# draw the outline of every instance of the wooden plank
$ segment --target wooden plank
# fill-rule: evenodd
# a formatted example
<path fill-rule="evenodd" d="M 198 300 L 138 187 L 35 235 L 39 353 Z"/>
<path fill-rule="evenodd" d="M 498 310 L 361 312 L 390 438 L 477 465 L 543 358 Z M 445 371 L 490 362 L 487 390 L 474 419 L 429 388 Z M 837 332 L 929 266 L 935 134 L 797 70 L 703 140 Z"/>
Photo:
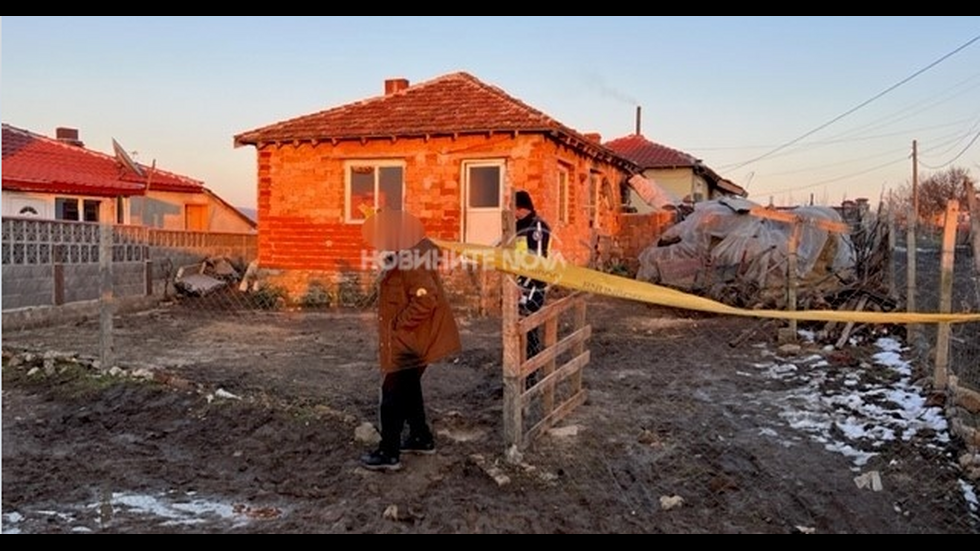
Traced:
<path fill-rule="evenodd" d="M 946 215 L 941 266 L 942 270 L 941 282 L 940 313 L 948 313 L 952 311 L 957 230 L 959 210 L 959 203 L 955 200 L 951 200 L 948 205 Z M 948 382 L 948 375 L 950 352 L 951 324 L 942 322 L 938 327 L 934 380 L 934 388 L 941 391 L 945 390 Z"/>
<path fill-rule="evenodd" d="M 591 351 L 587 351 L 557 369 L 550 375 L 544 378 L 534 387 L 526 391 L 522 397 L 522 407 L 529 406 L 532 401 L 543 393 L 547 387 L 554 388 L 562 381 L 573 377 L 580 373 L 583 368 L 591 361 Z"/>
<path fill-rule="evenodd" d="M 527 431 L 524 442 L 528 443 L 533 442 L 540 438 L 545 432 L 572 413 L 585 402 L 588 396 L 586 390 L 581 390 L 566 401 L 550 414 L 546 416 L 540 421 Z"/>
<path fill-rule="evenodd" d="M 590 325 L 571 334 L 563 339 L 553 347 L 540 353 L 536 356 L 525 363 L 521 368 L 520 374 L 524 377 L 540 369 L 547 364 L 554 361 L 560 356 L 588 340 L 592 334 L 592 329 Z"/>
<path fill-rule="evenodd" d="M 544 324 L 549 319 L 557 316 L 572 308 L 577 304 L 576 301 L 580 297 L 580 293 L 576 293 L 550 304 L 546 304 L 544 308 L 535 313 L 521 319 L 518 326 L 520 332 L 525 333 Z"/>
<path fill-rule="evenodd" d="M 804 218 L 790 212 L 771 209 L 763 207 L 754 207 L 748 212 L 753 216 L 789 224 L 796 224 L 801 223 L 813 226 L 822 230 L 834 233 L 848 234 L 852 231 L 847 224 L 842 222 L 836 222 L 823 219 L 813 218 Z"/>
<path fill-rule="evenodd" d="M 842 349 L 847 343 L 855 327 L 855 322 L 848 322 L 839 339 L 836 344 L 836 349 Z M 866 294 L 860 298 L 854 311 L 857 312 L 862 312 L 865 308 L 869 299 L 869 298 Z"/>

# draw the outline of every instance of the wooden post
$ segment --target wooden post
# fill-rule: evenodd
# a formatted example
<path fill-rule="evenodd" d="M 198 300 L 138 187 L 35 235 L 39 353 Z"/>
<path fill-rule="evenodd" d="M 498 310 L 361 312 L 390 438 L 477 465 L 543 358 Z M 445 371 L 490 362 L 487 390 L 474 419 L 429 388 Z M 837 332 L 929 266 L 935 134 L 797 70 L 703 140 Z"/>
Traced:
<path fill-rule="evenodd" d="M 503 356 L 503 423 L 506 451 L 515 445 L 519 450 L 523 444 L 523 415 L 522 406 L 523 380 L 521 374 L 523 351 L 521 345 L 522 340 L 519 329 L 519 315 L 518 308 L 520 297 L 520 291 L 515 280 L 505 274 L 501 274 Z M 513 214 L 509 209 L 502 212 L 503 243 L 510 243 L 516 232 L 516 222 Z"/>
<path fill-rule="evenodd" d="M 583 329 L 587 326 L 587 304 L 586 297 L 588 296 L 583 294 L 577 297 L 577 302 L 575 306 L 575 312 L 574 331 L 577 332 Z M 576 394 L 582 391 L 583 387 L 583 380 L 582 371 L 580 368 L 572 378 L 572 393 Z M 584 341 L 575 345 L 574 352 L 574 357 L 579 358 L 587 352 L 587 346 Z"/>
<path fill-rule="evenodd" d="M 980 205 L 977 200 L 975 188 L 972 182 L 966 181 L 966 189 L 971 226 L 971 236 L 974 264 L 974 272 L 980 284 Z"/>
<path fill-rule="evenodd" d="M 912 193 L 912 212 L 908 215 L 907 226 L 907 284 L 906 309 L 911 314 L 917 311 L 917 230 L 919 215 L 918 180 L 917 175 L 917 142 L 913 141 L 913 170 Z M 907 335 L 910 346 L 918 347 L 918 337 L 919 327 L 915 324 L 908 324 L 907 329 Z"/>
<path fill-rule="evenodd" d="M 104 223 L 100 227 L 99 271 L 100 279 L 100 358 L 102 369 L 107 370 L 114 366 L 113 323 L 114 306 L 113 285 L 113 228 L 111 224 Z"/>
<path fill-rule="evenodd" d="M 56 307 L 65 304 L 65 290 L 64 263 L 67 256 L 67 246 L 63 244 L 56 244 L 52 246 L 53 273 L 54 281 L 54 293 L 53 302 Z"/>
<path fill-rule="evenodd" d="M 959 209 L 959 203 L 955 200 L 951 200 L 948 205 L 946 214 L 941 267 L 942 265 L 940 312 L 946 314 L 952 311 L 956 243 Z M 951 333 L 951 324 L 942 322 L 938 327 L 934 381 L 934 387 L 938 390 L 945 390 L 948 380 L 948 375 Z"/>
<path fill-rule="evenodd" d="M 547 321 L 545 325 L 543 351 L 551 349 L 558 343 L 558 329 L 559 316 L 554 316 Z M 555 387 L 552 383 L 543 390 L 542 399 L 544 414 L 548 415 L 554 410 L 555 398 Z M 558 357 L 556 356 L 547 363 L 543 369 L 543 375 L 537 379 L 542 380 L 553 374 L 557 367 Z"/>
<path fill-rule="evenodd" d="M 893 299 L 898 296 L 897 285 L 897 276 L 895 264 L 895 253 L 897 246 L 897 229 L 895 208 L 891 201 L 889 201 L 888 212 L 888 249 L 886 257 L 888 265 L 887 272 L 889 297 Z"/>
<path fill-rule="evenodd" d="M 787 293 L 787 310 L 792 312 L 797 310 L 798 306 L 798 288 L 799 258 L 798 256 L 799 246 L 802 234 L 802 225 L 798 222 L 791 223 L 791 233 L 788 245 Z M 794 342 L 797 340 L 798 330 L 798 322 L 791 319 L 788 326 Z"/>

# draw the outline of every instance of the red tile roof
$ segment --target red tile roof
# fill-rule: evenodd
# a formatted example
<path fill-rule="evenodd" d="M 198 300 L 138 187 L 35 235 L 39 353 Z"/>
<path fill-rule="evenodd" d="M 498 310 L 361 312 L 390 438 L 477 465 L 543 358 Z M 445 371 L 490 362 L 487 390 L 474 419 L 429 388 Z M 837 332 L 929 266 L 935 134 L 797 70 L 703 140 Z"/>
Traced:
<path fill-rule="evenodd" d="M 591 155 L 606 157 L 609 161 L 632 168 L 631 163 L 593 140 L 509 95 L 499 88 L 485 83 L 465 72 L 456 72 L 400 89 L 395 86 L 391 93 L 280 122 L 238 134 L 233 138 L 236 146 L 303 141 L 332 141 L 356 139 L 390 139 L 396 137 L 424 137 L 467 134 L 485 134 L 497 132 L 518 133 L 545 133 Z"/>
<path fill-rule="evenodd" d="M 2 188 L 8 190 L 94 196 L 124 196 L 143 195 L 146 181 L 125 168 L 115 157 L 70 144 L 3 123 L 2 130 Z M 150 181 L 152 190 L 200 193 L 204 191 L 202 182 L 154 168 Z M 140 165 L 149 174 L 151 168 Z"/>
<path fill-rule="evenodd" d="M 722 177 L 709 167 L 693 156 L 683 152 L 651 141 L 640 134 L 633 134 L 605 143 L 606 147 L 633 162 L 644 170 L 651 169 L 691 168 L 707 177 L 710 184 L 730 194 L 744 197 L 748 195 L 746 190 L 729 180 Z"/>
<path fill-rule="evenodd" d="M 693 167 L 700 163 L 698 159 L 686 153 L 650 141 L 640 134 L 633 134 L 606 143 L 605 146 L 619 154 L 629 159 L 644 169 L 669 168 L 680 168 Z"/>

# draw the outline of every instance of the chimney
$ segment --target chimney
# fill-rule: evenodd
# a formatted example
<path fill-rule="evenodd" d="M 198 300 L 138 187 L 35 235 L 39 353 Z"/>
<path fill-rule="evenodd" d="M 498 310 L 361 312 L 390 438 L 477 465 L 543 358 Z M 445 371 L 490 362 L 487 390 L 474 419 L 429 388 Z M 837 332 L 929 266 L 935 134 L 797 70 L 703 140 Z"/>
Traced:
<path fill-rule="evenodd" d="M 599 133 L 588 133 L 584 134 L 585 138 L 594 143 L 599 144 L 601 145 L 602 141 L 601 140 L 601 134 Z"/>
<path fill-rule="evenodd" d="M 79 132 L 77 129 L 64 127 L 58 127 L 56 130 L 56 139 L 66 144 L 78 147 L 83 147 L 84 143 L 79 140 Z"/>
<path fill-rule="evenodd" d="M 641 130 L 641 107 L 637 105 L 636 109 L 635 134 L 638 136 L 642 135 Z"/>
<path fill-rule="evenodd" d="M 402 78 L 397 78 L 395 79 L 389 79 L 385 80 L 385 95 L 391 95 L 403 91 L 409 87 L 409 80 Z"/>

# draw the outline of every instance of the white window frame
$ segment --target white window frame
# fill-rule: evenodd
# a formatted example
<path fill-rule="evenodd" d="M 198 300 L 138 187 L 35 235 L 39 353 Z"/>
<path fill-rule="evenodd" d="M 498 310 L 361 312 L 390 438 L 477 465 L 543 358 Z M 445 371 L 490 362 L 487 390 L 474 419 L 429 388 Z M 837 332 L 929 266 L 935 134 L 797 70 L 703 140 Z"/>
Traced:
<path fill-rule="evenodd" d="M 405 177 L 406 169 L 406 163 L 402 160 L 393 160 L 364 159 L 360 160 L 349 160 L 344 163 L 345 200 L 344 211 L 345 224 L 362 224 L 366 221 L 362 219 L 354 219 L 352 216 L 352 191 L 351 168 L 355 166 L 370 166 L 376 169 L 381 168 L 386 167 L 398 167 L 402 169 L 402 194 L 401 199 L 402 209 L 405 210 L 405 205 L 407 182 Z M 378 172 L 376 171 L 374 181 L 374 197 L 375 203 L 374 208 L 377 209 L 377 200 L 380 194 Z"/>
<path fill-rule="evenodd" d="M 53 200 L 54 210 L 53 218 L 57 220 L 94 223 L 98 223 L 102 222 L 104 215 L 103 208 L 105 203 L 104 199 L 91 197 L 67 195 L 56 195 Z M 58 201 L 74 201 L 75 203 L 79 218 L 76 220 L 71 220 L 59 218 L 58 205 Z M 94 221 L 85 220 L 86 209 L 86 203 L 97 203 L 96 217 L 98 219 Z"/>

